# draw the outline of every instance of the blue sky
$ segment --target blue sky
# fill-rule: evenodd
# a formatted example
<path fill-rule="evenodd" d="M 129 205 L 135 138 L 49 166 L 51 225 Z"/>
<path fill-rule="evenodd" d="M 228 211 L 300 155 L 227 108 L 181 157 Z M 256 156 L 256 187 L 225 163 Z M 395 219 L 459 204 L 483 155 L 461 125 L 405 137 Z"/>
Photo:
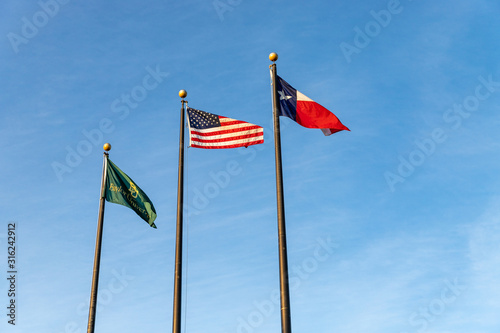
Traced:
<path fill-rule="evenodd" d="M 295 1 L 195 0 L 176 2 L 42 0 L 38 2 L 4 1 L 1 7 L 0 34 L 0 142 L 2 181 L 0 208 L 0 244 L 3 277 L 7 275 L 7 224 L 16 222 L 17 266 L 16 326 L 9 325 L 4 313 L 0 325 L 2 332 L 66 333 L 86 331 L 96 231 L 103 143 L 112 143 L 110 158 L 150 196 L 158 212 L 155 231 L 129 209 L 115 204 L 106 204 L 96 332 L 162 332 L 171 330 L 174 264 L 180 89 L 187 89 L 190 107 L 262 125 L 265 132 L 265 143 L 256 147 L 215 151 L 188 148 L 186 175 L 186 220 L 183 331 L 237 333 L 278 332 L 280 328 L 279 306 L 274 301 L 279 285 L 272 112 L 268 53 L 278 52 L 277 73 L 299 91 L 330 109 L 352 130 L 325 137 L 320 130 L 305 129 L 288 119 L 281 119 L 283 165 L 291 292 L 292 330 L 296 332 L 473 333 L 497 332 L 500 328 L 500 251 L 500 157 L 500 72 L 499 3 L 492 1 Z M 1 307 L 9 306 L 7 279 L 0 283 Z"/>

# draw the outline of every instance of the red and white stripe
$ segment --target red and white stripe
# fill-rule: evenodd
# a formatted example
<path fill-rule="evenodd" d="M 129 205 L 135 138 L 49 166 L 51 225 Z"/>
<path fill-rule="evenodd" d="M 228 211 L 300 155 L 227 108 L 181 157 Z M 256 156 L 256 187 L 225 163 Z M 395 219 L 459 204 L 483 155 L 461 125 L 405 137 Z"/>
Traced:
<path fill-rule="evenodd" d="M 218 116 L 221 126 L 219 127 L 204 129 L 189 128 L 190 134 L 190 146 L 192 147 L 210 149 L 216 149 L 246 147 L 252 145 L 264 143 L 263 132 L 263 128 L 259 126 L 249 123 L 221 116 Z"/>

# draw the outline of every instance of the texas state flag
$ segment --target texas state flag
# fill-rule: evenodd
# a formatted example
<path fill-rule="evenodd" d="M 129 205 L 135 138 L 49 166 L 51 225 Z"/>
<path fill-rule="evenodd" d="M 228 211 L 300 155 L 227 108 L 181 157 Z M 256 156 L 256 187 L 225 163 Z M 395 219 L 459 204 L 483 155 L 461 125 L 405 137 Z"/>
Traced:
<path fill-rule="evenodd" d="M 344 130 L 349 130 L 346 126 L 345 127 L 334 114 L 322 106 L 301 93 L 291 86 L 284 80 L 281 77 L 277 76 L 277 89 L 279 97 L 280 107 L 280 116 L 285 116 L 290 118 L 306 128 L 318 128 L 322 130 L 325 136 Z"/>

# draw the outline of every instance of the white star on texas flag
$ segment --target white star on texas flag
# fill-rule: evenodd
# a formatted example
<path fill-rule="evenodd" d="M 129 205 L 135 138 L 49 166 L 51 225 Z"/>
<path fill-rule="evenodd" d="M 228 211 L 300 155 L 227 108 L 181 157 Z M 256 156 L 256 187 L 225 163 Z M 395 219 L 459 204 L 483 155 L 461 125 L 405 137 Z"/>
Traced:
<path fill-rule="evenodd" d="M 291 96 L 285 96 L 285 94 L 283 90 L 277 92 L 280 94 L 280 100 L 287 100 L 293 97 Z"/>

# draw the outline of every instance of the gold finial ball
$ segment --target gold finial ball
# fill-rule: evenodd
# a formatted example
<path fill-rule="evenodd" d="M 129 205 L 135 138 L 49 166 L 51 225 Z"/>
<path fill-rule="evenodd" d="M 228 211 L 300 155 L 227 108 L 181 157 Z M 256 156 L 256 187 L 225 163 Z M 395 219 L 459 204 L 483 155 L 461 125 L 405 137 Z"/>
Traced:
<path fill-rule="evenodd" d="M 278 57 L 277 53 L 274 52 L 270 54 L 269 57 L 270 61 L 274 61 L 273 62 L 277 61 Z"/>
<path fill-rule="evenodd" d="M 107 143 L 106 142 L 103 146 L 103 149 L 106 151 L 110 151 L 111 147 L 111 144 Z"/>
<path fill-rule="evenodd" d="M 183 89 L 179 91 L 179 97 L 184 98 L 188 95 L 187 94 L 186 90 Z"/>

